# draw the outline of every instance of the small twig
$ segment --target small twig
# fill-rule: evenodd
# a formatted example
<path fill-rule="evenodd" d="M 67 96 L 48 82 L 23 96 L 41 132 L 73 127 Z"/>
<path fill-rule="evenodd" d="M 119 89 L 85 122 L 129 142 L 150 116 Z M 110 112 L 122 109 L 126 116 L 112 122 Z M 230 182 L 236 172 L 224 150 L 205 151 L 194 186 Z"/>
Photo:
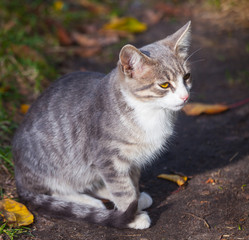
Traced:
<path fill-rule="evenodd" d="M 238 152 L 236 152 L 229 160 L 229 162 L 232 162 L 233 161 L 235 157 L 238 157 L 236 156 L 240 153 Z"/>
<path fill-rule="evenodd" d="M 204 225 L 208 228 L 210 229 L 211 227 L 205 219 L 201 217 L 195 215 L 191 213 L 185 212 L 184 213 L 184 214 L 189 215 L 199 220 L 203 221 Z"/>
<path fill-rule="evenodd" d="M 231 104 L 230 103 L 229 108 L 234 108 L 247 104 L 245 103 L 249 103 L 249 98 L 247 98 L 245 99 L 240 101 L 233 104 Z"/>
<path fill-rule="evenodd" d="M 4 170 L 7 175 L 11 175 L 7 168 L 2 164 L 1 165 L 2 169 Z"/>

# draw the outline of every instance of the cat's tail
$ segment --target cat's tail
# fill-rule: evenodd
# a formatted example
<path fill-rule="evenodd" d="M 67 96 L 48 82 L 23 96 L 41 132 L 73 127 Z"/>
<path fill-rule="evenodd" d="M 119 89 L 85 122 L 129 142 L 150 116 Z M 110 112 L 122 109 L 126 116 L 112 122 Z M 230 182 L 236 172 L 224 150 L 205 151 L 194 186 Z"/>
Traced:
<path fill-rule="evenodd" d="M 41 213 L 52 217 L 65 219 L 75 221 L 86 221 L 91 223 L 95 223 L 100 225 L 113 227 L 118 228 L 127 228 L 129 223 L 133 221 L 135 217 L 137 209 L 137 201 L 132 202 L 126 211 L 122 212 L 115 209 L 107 210 L 109 209 L 96 208 L 91 206 L 80 204 L 73 202 L 64 201 L 60 198 L 43 194 L 34 194 L 24 190 L 18 192 L 19 196 L 25 202 L 31 203 L 33 209 Z"/>

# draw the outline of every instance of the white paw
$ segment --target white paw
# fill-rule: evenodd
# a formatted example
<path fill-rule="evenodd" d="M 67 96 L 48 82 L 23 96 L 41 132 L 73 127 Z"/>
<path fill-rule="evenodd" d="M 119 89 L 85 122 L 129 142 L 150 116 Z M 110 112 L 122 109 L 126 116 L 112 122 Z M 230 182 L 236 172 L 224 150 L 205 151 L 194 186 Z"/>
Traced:
<path fill-rule="evenodd" d="M 153 201 L 151 197 L 147 193 L 143 192 L 139 194 L 141 195 L 140 196 L 138 202 L 138 211 L 148 208 L 152 205 Z"/>
<path fill-rule="evenodd" d="M 148 212 L 143 211 L 141 212 L 139 212 L 136 216 L 134 221 L 129 224 L 128 225 L 129 228 L 138 229 L 145 229 L 150 227 L 151 222 L 150 218 L 147 213 Z"/>

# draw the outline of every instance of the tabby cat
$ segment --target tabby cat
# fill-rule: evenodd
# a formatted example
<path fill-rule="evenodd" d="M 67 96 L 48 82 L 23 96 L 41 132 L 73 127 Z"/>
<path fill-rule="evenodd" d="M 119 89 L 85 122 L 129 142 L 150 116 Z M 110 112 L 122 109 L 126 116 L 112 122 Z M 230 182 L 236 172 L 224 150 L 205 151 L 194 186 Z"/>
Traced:
<path fill-rule="evenodd" d="M 151 221 L 145 209 L 151 206 L 153 200 L 146 192 L 139 193 L 139 180 L 141 167 L 151 162 L 164 148 L 173 132 L 176 112 L 181 109 L 188 100 L 191 83 L 190 68 L 187 59 L 190 37 L 190 21 L 175 33 L 164 39 L 138 49 L 131 45 L 125 45 L 121 50 L 116 68 L 106 75 L 100 73 L 86 72 L 78 72 L 67 74 L 56 81 L 34 102 L 15 135 L 13 141 L 13 155 L 15 166 L 15 175 L 18 194 L 24 201 L 28 201 L 39 210 L 46 214 L 78 221 L 86 220 L 93 223 L 120 228 L 144 229 L 150 227 Z M 108 199 L 114 203 L 114 209 L 107 209 L 100 199 Z"/>

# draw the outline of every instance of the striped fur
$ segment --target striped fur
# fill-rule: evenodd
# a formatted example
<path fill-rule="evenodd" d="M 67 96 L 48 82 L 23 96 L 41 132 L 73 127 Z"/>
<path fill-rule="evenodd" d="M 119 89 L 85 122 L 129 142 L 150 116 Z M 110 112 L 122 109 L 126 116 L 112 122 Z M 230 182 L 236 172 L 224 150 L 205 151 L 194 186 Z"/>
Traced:
<path fill-rule="evenodd" d="M 141 167 L 149 162 L 166 147 L 173 130 L 176 112 L 187 102 L 181 98 L 189 94 L 192 82 L 183 80 L 184 75 L 190 71 L 188 65 L 185 61 L 189 34 L 190 22 L 176 33 L 161 41 L 146 46 L 139 50 L 133 46 L 127 45 L 121 50 L 118 65 L 112 72 L 108 74 L 75 72 L 64 76 L 53 83 L 34 103 L 17 131 L 13 140 L 13 154 L 15 165 L 15 174 L 18 193 L 23 200 L 31 203 L 39 210 L 53 216 L 64 217 L 73 220 L 84 220 L 94 223 L 121 228 L 129 227 L 139 229 L 150 227 L 150 219 L 147 213 L 142 211 L 152 205 L 152 200 L 148 194 L 140 193 L 138 185 Z M 98 198 L 107 198 L 114 203 L 116 209 L 108 210 Z M 165 90 L 159 86 L 165 82 L 169 82 L 171 87 Z"/>

